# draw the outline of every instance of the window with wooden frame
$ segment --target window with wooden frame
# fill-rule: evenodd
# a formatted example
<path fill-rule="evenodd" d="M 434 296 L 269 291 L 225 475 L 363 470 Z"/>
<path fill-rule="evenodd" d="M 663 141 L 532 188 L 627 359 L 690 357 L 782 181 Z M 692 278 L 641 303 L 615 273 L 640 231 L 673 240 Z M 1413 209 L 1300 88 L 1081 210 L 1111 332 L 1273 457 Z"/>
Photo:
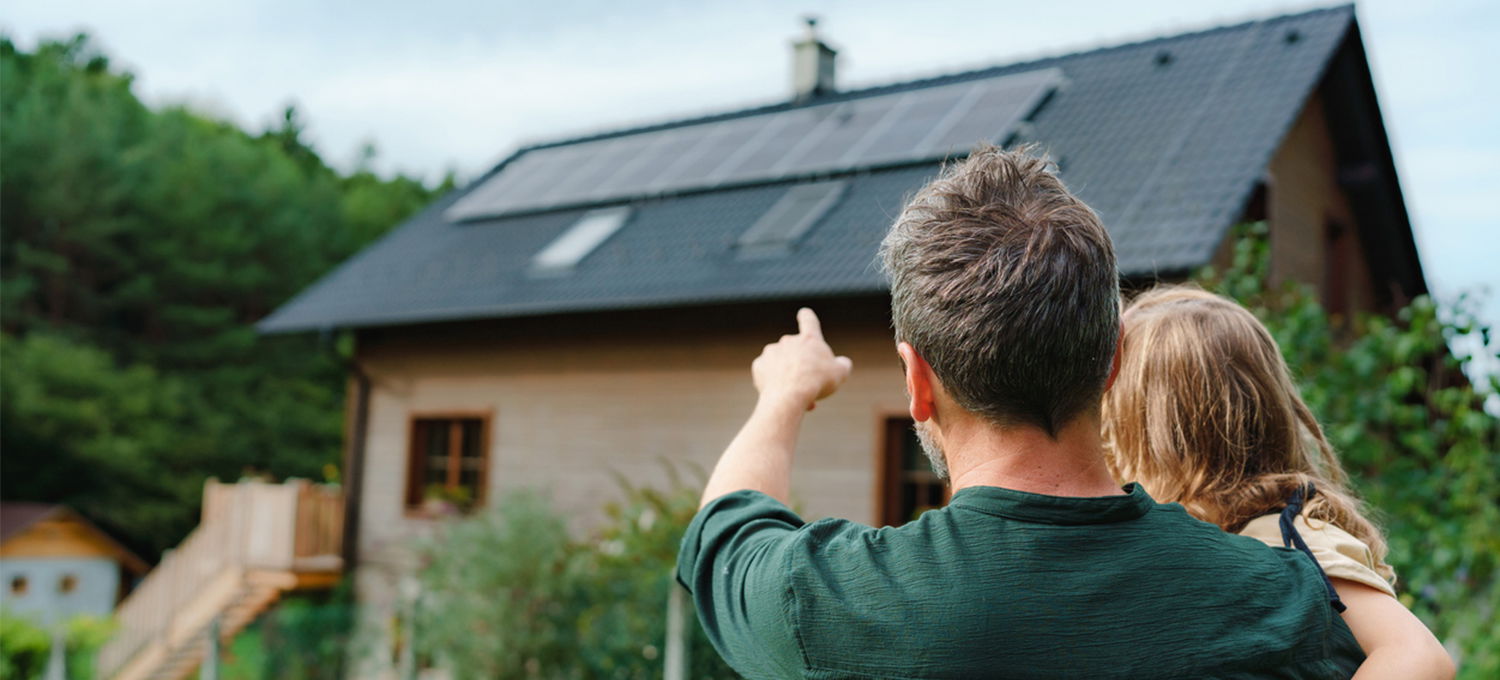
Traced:
<path fill-rule="evenodd" d="M 481 504 L 486 495 L 489 414 L 458 413 L 414 416 L 411 421 L 406 500 L 407 509 L 430 514 L 443 514 L 447 512 L 466 512 Z"/>
<path fill-rule="evenodd" d="M 922 451 L 913 427 L 913 420 L 908 417 L 889 417 L 883 421 L 880 456 L 880 520 L 882 525 L 898 526 L 916 518 L 923 512 L 945 505 L 949 497 L 948 486 L 932 471 L 930 462 Z"/>

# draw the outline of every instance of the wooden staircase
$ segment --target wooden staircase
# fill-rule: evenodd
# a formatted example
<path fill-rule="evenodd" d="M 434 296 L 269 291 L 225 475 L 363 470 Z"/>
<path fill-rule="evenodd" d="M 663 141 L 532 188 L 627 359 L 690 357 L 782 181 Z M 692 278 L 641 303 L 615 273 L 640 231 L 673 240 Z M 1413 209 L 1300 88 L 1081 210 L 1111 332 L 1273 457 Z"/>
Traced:
<path fill-rule="evenodd" d="M 101 650 L 97 667 L 99 677 L 117 680 L 181 680 L 191 675 L 203 660 L 216 622 L 220 641 L 226 643 L 288 591 L 332 586 L 340 578 L 341 566 L 342 499 L 337 490 L 298 480 L 282 484 L 247 482 L 229 485 L 210 480 L 204 490 L 203 521 L 176 550 L 172 550 L 116 610 L 120 631 Z"/>

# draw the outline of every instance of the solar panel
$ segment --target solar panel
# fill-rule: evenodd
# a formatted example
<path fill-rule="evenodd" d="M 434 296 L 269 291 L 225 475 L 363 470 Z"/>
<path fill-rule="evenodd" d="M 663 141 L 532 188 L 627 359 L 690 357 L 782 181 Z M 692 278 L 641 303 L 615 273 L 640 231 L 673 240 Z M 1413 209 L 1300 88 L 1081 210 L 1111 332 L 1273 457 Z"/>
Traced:
<path fill-rule="evenodd" d="M 912 156 L 922 143 L 974 86 L 966 84 L 962 86 L 953 86 L 925 91 L 906 106 L 900 119 L 893 122 L 866 144 L 862 156 L 853 162 L 860 165 L 901 160 Z"/>
<path fill-rule="evenodd" d="M 936 157 L 966 152 L 979 141 L 1002 142 L 1002 136 L 1012 131 L 1052 91 L 1051 87 L 1038 87 L 1040 83 L 1034 78 L 1022 77 L 1032 74 L 1021 74 L 1013 77 L 985 81 L 975 90 L 971 105 L 963 109 L 930 139 L 926 141 L 925 150 Z M 1040 76 L 1051 75 L 1041 71 Z"/>
<path fill-rule="evenodd" d="M 770 122 L 767 116 L 758 116 L 725 121 L 717 124 L 697 126 L 692 128 L 707 128 L 707 132 L 698 143 L 689 150 L 671 166 L 647 185 L 648 192 L 662 191 L 703 181 L 720 167 L 737 150 L 743 147 Z"/>
<path fill-rule="evenodd" d="M 635 156 L 639 148 L 652 140 L 647 136 L 632 136 L 604 140 L 578 145 L 576 159 L 569 169 L 548 186 L 526 197 L 539 203 L 560 205 L 574 203 L 590 195 L 600 182 Z"/>
<path fill-rule="evenodd" d="M 596 187 L 593 195 L 600 196 L 616 195 L 622 193 L 640 193 L 691 150 L 700 145 L 712 128 L 705 126 L 695 126 L 676 130 L 674 134 L 651 135 L 653 141 L 642 148 L 635 158 L 621 165 L 605 180 Z"/>
<path fill-rule="evenodd" d="M 929 161 L 964 152 L 980 141 L 1001 142 L 1063 81 L 1061 71 L 1053 68 L 727 119 L 679 126 L 525 151 L 453 205 L 445 215 L 451 220 L 464 220 L 608 201 L 613 202 L 655 194 L 768 181 L 787 177 L 843 172 L 868 167 Z"/>
<path fill-rule="evenodd" d="M 896 110 L 896 106 L 905 99 L 899 97 L 880 97 L 846 103 L 843 109 L 834 118 L 837 124 L 826 132 L 816 143 L 805 145 L 796 155 L 788 156 L 786 163 L 810 169 L 838 168 L 841 160 L 859 141 L 867 136 L 890 115 Z"/>
<path fill-rule="evenodd" d="M 748 139 L 705 179 L 711 184 L 720 183 L 739 173 L 740 168 L 746 166 L 752 156 L 762 153 L 766 146 L 785 147 L 803 135 L 810 129 L 811 123 L 805 110 L 770 115 L 765 126 Z"/>
<path fill-rule="evenodd" d="M 737 256 L 741 258 L 754 258 L 778 255 L 786 252 L 830 210 L 842 196 L 847 182 L 840 180 L 794 185 L 764 214 L 736 240 Z"/>

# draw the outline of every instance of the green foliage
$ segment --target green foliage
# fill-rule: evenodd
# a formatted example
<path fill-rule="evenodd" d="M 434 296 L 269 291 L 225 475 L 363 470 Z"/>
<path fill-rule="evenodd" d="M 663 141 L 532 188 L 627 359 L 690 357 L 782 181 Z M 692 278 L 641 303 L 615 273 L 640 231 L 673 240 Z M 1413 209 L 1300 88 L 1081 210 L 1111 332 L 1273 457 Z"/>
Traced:
<path fill-rule="evenodd" d="M 64 503 L 96 519 L 105 529 L 123 534 L 138 531 L 180 536 L 192 528 L 196 517 L 181 510 L 196 503 L 201 491 L 201 479 L 190 476 L 194 470 L 238 471 L 232 462 L 214 465 L 217 452 L 211 441 L 181 436 L 192 429 L 183 384 L 144 365 L 118 366 L 106 352 L 47 332 L 36 332 L 21 338 L 0 334 L 0 422 L 0 448 L 5 451 L 3 488 L 10 499 L 13 487 L 25 486 L 18 492 Z"/>
<path fill-rule="evenodd" d="M 28 619 L 0 610 L 0 677 L 23 679 L 40 678 L 46 667 L 51 641 L 47 632 Z"/>
<path fill-rule="evenodd" d="M 1387 532 L 1390 548 L 1388 560 L 1399 574 L 1402 600 L 1460 657 L 1460 678 L 1500 678 L 1500 649 L 1494 642 L 1500 627 L 1500 497 L 1500 421 L 1484 411 L 1484 395 L 1465 379 L 1461 368 L 1475 356 L 1454 354 L 1448 347 L 1464 336 L 1492 359 L 1500 355 L 1490 329 L 1477 322 L 1462 300 L 1445 310 L 1425 296 L 1414 300 L 1392 318 L 1369 315 L 1335 327 L 1309 291 L 1298 287 L 1266 289 L 1267 245 L 1264 225 L 1252 225 L 1238 242 L 1233 266 L 1225 273 L 1206 271 L 1198 278 L 1207 287 L 1238 299 L 1258 315 L 1277 339 L 1302 388 L 1304 398 L 1320 420 L 1364 499 L 1373 507 Z M 1500 391 L 1500 375 L 1477 378 L 1488 381 L 1488 395 Z"/>
<path fill-rule="evenodd" d="M 0 494 L 11 499 L 70 502 L 148 557 L 177 542 L 195 521 L 202 481 L 212 475 L 231 480 L 247 470 L 279 477 L 322 478 L 325 466 L 337 463 L 341 428 L 343 369 L 339 355 L 314 337 L 260 337 L 252 324 L 348 256 L 430 201 L 434 192 L 410 178 L 382 179 L 363 169 L 341 177 L 301 140 L 303 122 L 290 107 L 280 127 L 257 136 L 183 108 L 148 109 L 131 92 L 132 77 L 114 70 L 84 35 L 65 42 L 44 42 L 29 54 L 0 37 L 0 326 L 26 363 L 6 368 L 32 396 L 29 415 L 63 420 L 22 420 L 22 411 L 7 408 L 1 425 L 6 451 Z M 123 458 L 93 473 L 73 463 L 98 462 L 114 454 Z M 66 481 L 81 473 L 92 490 L 70 489 Z M 66 363 L 69 352 L 81 359 L 75 376 Z M 62 424 L 87 419 L 82 434 Z M 119 485 L 104 470 L 120 471 Z M 33 346 L 30 335 L 51 338 Z"/>
<path fill-rule="evenodd" d="M 439 535 L 420 549 L 426 565 L 419 576 L 422 594 L 415 623 L 417 650 L 458 677 L 519 678 L 656 678 L 664 671 L 668 593 L 676 585 L 672 574 L 680 537 L 697 509 L 697 494 L 679 484 L 670 492 L 626 487 L 624 502 L 607 507 L 609 522 L 584 542 L 570 539 L 565 522 L 536 493 L 520 492 L 507 496 L 480 515 L 447 523 Z M 689 618 L 685 624 L 690 636 L 690 678 L 737 678 L 710 646 L 701 628 Z"/>
<path fill-rule="evenodd" d="M 584 676 L 640 680 L 662 677 L 667 630 L 666 621 L 669 591 L 682 587 L 675 582 L 675 565 L 683 534 L 698 509 L 701 485 L 684 485 L 671 467 L 667 467 L 668 491 L 622 484 L 624 501 L 606 506 L 607 522 L 589 542 L 577 567 L 586 593 L 584 608 L 575 616 L 579 653 L 585 669 Z M 688 678 L 738 678 L 712 647 L 703 630 L 689 613 L 683 625 L 688 630 Z M 684 610 L 691 613 L 692 605 L 684 592 Z"/>
<path fill-rule="evenodd" d="M 354 626 L 355 604 L 346 580 L 344 585 L 330 592 L 293 596 L 285 599 L 234 638 L 222 665 L 220 677 L 226 680 L 316 680 L 345 677 L 345 667 L 349 660 L 349 646 Z"/>
<path fill-rule="evenodd" d="M 565 523 L 540 496 L 520 491 L 500 499 L 490 509 L 474 517 L 447 523 L 437 539 L 420 548 L 426 566 L 419 575 L 422 589 L 415 624 L 417 650 L 451 668 L 456 677 L 516 678 L 521 677 L 568 677 L 558 671 L 574 661 L 569 638 L 570 614 L 582 597 L 572 566 L 579 548 L 570 541 Z"/>
<path fill-rule="evenodd" d="M 33 680 L 43 678 L 52 644 L 52 635 L 28 618 L 0 610 L 0 679 Z M 65 640 L 67 677 L 71 680 L 88 680 L 95 677 L 94 661 L 98 651 L 113 632 L 113 624 L 109 620 L 85 616 L 80 616 L 66 622 Z"/>

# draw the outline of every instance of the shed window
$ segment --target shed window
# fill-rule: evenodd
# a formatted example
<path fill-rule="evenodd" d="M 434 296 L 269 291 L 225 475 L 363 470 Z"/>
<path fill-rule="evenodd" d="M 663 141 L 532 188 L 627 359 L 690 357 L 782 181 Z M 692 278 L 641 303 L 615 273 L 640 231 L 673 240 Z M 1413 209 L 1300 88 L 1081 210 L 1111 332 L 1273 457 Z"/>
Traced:
<path fill-rule="evenodd" d="M 79 580 L 77 576 L 73 574 L 65 574 L 59 580 L 58 587 L 59 593 L 68 594 L 75 592 L 78 586 Z"/>
<path fill-rule="evenodd" d="M 821 219 L 831 210 L 843 194 L 846 185 L 845 181 L 829 181 L 793 186 L 763 215 L 738 238 L 736 246 L 740 257 L 760 257 L 784 254 Z"/>
<path fill-rule="evenodd" d="M 488 417 L 457 416 L 452 417 L 417 417 L 412 422 L 406 494 L 406 506 L 413 509 L 446 509 L 466 513 L 484 500 L 488 459 Z"/>
<path fill-rule="evenodd" d="M 943 506 L 949 498 L 948 487 L 932 470 L 913 429 L 913 421 L 908 417 L 893 417 L 885 420 L 880 458 L 881 497 L 880 520 L 883 525 L 898 526 L 914 519 L 925 511 Z"/>
<path fill-rule="evenodd" d="M 628 205 L 591 211 L 585 214 L 567 230 L 534 256 L 531 267 L 534 274 L 563 274 L 568 272 L 621 228 L 629 218 L 631 211 Z"/>
<path fill-rule="evenodd" d="M 16 596 L 26 595 L 29 587 L 28 580 L 25 576 L 16 576 L 11 579 L 10 586 L 10 591 L 11 595 Z"/>

